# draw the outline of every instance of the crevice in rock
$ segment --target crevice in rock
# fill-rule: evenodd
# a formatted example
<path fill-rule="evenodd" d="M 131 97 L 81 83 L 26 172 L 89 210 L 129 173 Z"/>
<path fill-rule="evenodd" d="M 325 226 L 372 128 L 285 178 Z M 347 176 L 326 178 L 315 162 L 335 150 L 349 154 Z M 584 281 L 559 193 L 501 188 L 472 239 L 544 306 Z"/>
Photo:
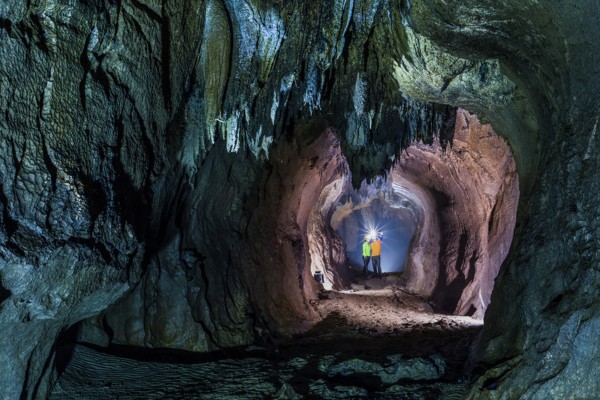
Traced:
<path fill-rule="evenodd" d="M 57 181 L 58 169 L 55 163 L 50 154 L 48 145 L 47 140 L 43 134 L 42 136 L 42 146 L 43 160 L 46 168 L 51 178 L 51 189 L 53 193 L 56 192 L 57 185 Z"/>
<path fill-rule="evenodd" d="M 125 168 L 124 161 L 117 157 L 112 159 L 112 167 L 114 168 L 116 178 L 113 185 L 115 197 L 115 201 L 120 210 L 121 216 L 125 222 L 131 224 L 138 238 L 145 238 L 147 233 L 147 229 L 149 218 L 149 212 L 147 209 L 147 202 L 145 194 L 136 186 L 130 174 Z M 122 115 L 117 121 L 117 148 L 120 152 L 124 151 L 125 142 L 124 121 Z M 138 160 L 131 160 L 132 163 Z"/>
<path fill-rule="evenodd" d="M 105 314 L 102 318 L 102 327 L 108 336 L 109 343 L 111 343 L 114 337 L 114 331 L 110 326 L 106 317 L 106 315 Z"/>
<path fill-rule="evenodd" d="M 27 358 L 27 360 L 25 372 L 22 385 L 22 389 L 21 393 L 20 400 L 27 400 L 31 397 L 29 396 L 30 386 L 30 379 L 31 371 L 34 360 L 35 347 L 33 351 Z"/>
<path fill-rule="evenodd" d="M 9 203 L 8 204 L 8 199 L 4 190 L 4 184 L 0 184 L 0 201 L 2 204 L 2 218 L 1 222 L 2 222 L 4 230 L 8 238 L 9 238 L 17 231 L 18 227 L 18 221 L 12 218 L 9 211 L 8 207 Z"/>
<path fill-rule="evenodd" d="M 170 18 L 166 15 L 167 12 L 165 3 L 163 3 L 163 7 L 161 21 L 161 69 L 162 67 L 161 75 L 163 79 L 161 85 L 162 87 L 163 97 L 167 111 L 171 112 L 173 106 L 171 82 L 172 75 L 171 66 L 172 61 L 171 60 L 172 55 L 171 52 L 171 33 Z"/>
<path fill-rule="evenodd" d="M 54 344 L 50 350 L 49 354 L 41 369 L 36 375 L 38 377 L 33 388 L 30 398 L 35 399 L 39 398 L 45 395 L 48 391 L 49 376 L 53 373 L 55 364 L 56 352 L 56 344 Z"/>
<path fill-rule="evenodd" d="M 79 178 L 82 184 L 86 198 L 92 224 L 96 221 L 100 214 L 106 210 L 108 205 L 108 199 L 104 185 L 99 181 L 88 175 L 80 175 Z"/>
<path fill-rule="evenodd" d="M 10 290 L 7 289 L 0 284 L 0 307 L 4 301 L 8 299 L 9 299 L 12 294 Z"/>
<path fill-rule="evenodd" d="M 0 18 L 0 29 L 4 29 L 11 38 L 12 36 L 12 21 L 11 21 L 8 19 L 4 18 Z"/>
<path fill-rule="evenodd" d="M 211 320 L 215 321 L 216 319 L 213 313 L 213 307 L 211 304 L 212 300 L 208 295 L 210 284 L 210 280 L 207 275 L 205 266 L 202 262 L 199 266 L 200 271 L 200 275 L 202 279 L 203 285 L 202 289 L 204 294 L 203 297 L 206 304 L 207 309 L 211 316 Z M 202 327 L 202 328 L 210 340 L 212 344 L 218 348 L 220 347 L 218 340 L 214 337 L 214 332 L 202 318 L 194 318 Z"/>

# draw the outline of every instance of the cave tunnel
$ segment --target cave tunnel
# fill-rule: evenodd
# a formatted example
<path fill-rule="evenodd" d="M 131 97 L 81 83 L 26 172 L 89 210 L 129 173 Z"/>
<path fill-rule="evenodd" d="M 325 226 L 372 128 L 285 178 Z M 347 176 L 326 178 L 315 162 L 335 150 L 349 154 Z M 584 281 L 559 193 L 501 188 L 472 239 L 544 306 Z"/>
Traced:
<path fill-rule="evenodd" d="M 323 275 L 323 284 L 326 289 L 347 289 L 350 281 L 348 274 L 355 275 L 363 269 L 362 246 L 364 236 L 374 229 L 383 234 L 381 267 L 384 274 L 399 275 L 395 284 L 402 289 L 423 297 L 438 311 L 458 315 L 467 315 L 481 319 L 489 303 L 494 280 L 507 253 L 513 237 L 519 193 L 517 172 L 513 156 L 506 142 L 495 134 L 491 126 L 480 123 L 476 116 L 459 108 L 456 112 L 452 144 L 442 145 L 437 136 L 431 144 L 414 143 L 399 155 L 385 177 L 379 176 L 369 182 L 363 180 L 357 189 L 348 184 L 352 179 L 344 174 L 323 189 L 307 224 L 311 261 L 311 272 Z M 361 284 L 354 279 L 354 291 Z M 330 254 L 330 249 L 336 249 L 334 258 Z M 365 287 L 372 286 L 374 282 L 367 282 Z M 372 264 L 368 272 L 373 273 Z"/>
<path fill-rule="evenodd" d="M 381 267 L 383 272 L 402 272 L 405 266 L 410 242 L 414 235 L 418 222 L 417 217 L 411 210 L 413 206 L 407 198 L 399 196 L 393 196 L 393 198 L 383 198 L 365 199 L 365 204 L 354 209 L 352 207 L 354 201 L 361 203 L 360 199 L 348 201 L 351 197 L 347 198 L 345 202 L 339 205 L 332 217 L 331 226 L 342 237 L 347 249 L 346 255 L 351 265 L 357 268 L 363 268 L 362 251 L 363 238 L 370 235 L 373 239 L 373 232 L 381 232 L 385 239 L 383 243 L 384 249 L 381 257 Z M 348 214 L 344 215 L 344 210 L 347 206 L 351 208 Z M 376 187 L 381 188 L 381 182 L 375 182 Z"/>
<path fill-rule="evenodd" d="M 0 6 L 0 380 L 1 399 L 371 398 L 450 399 L 594 399 L 599 398 L 598 345 L 600 277 L 599 229 L 600 157 L 598 146 L 600 14 L 595 0 L 481 2 L 452 0 L 256 1 L 41 1 L 5 0 Z M 362 275 L 359 245 L 370 225 L 383 230 L 383 278 Z"/>

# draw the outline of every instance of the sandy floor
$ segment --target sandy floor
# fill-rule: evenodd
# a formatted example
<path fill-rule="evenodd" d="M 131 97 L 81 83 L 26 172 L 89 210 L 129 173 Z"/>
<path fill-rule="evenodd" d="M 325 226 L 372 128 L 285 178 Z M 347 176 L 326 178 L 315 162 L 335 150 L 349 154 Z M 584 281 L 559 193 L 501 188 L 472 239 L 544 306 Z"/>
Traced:
<path fill-rule="evenodd" d="M 469 352 L 483 326 L 483 321 L 465 317 L 435 313 L 429 304 L 418 297 L 402 290 L 398 275 L 388 275 L 380 279 L 369 278 L 365 281 L 360 277 L 355 278 L 352 290 L 334 291 L 321 291 L 319 298 L 311 303 L 323 318 L 308 332 L 289 347 L 294 348 L 309 345 L 315 346 L 320 343 L 322 349 L 326 348 L 330 352 L 337 351 L 346 353 L 349 357 L 356 354 L 378 357 L 387 353 L 400 353 L 408 357 L 428 357 L 434 354 L 442 356 L 449 367 L 445 379 L 449 381 L 462 377 L 466 371 Z"/>
<path fill-rule="evenodd" d="M 51 400 L 111 399 L 130 400 L 173 399 L 318 399 L 361 398 L 425 400 L 453 400 L 462 398 L 468 389 L 470 379 L 465 369 L 465 362 L 472 345 L 481 330 L 482 322 L 470 318 L 435 314 L 427 303 L 401 289 L 397 276 L 390 275 L 378 280 L 356 281 L 351 291 L 323 291 L 313 305 L 323 318 L 307 332 L 270 348 L 251 346 L 237 355 L 225 354 L 202 355 L 171 353 L 166 354 L 140 349 L 103 349 L 68 344 L 69 359 L 51 396 Z"/>
<path fill-rule="evenodd" d="M 400 332 L 431 330 L 442 332 L 482 327 L 483 321 L 465 317 L 440 314 L 435 314 L 429 304 L 418 297 L 407 292 L 401 288 L 398 276 L 389 275 L 379 279 L 370 278 L 364 281 L 361 277 L 356 278 L 351 290 L 333 291 L 322 291 L 317 301 L 313 301 L 313 305 L 324 318 L 334 312 L 346 320 L 349 328 L 379 336 L 384 336 Z"/>

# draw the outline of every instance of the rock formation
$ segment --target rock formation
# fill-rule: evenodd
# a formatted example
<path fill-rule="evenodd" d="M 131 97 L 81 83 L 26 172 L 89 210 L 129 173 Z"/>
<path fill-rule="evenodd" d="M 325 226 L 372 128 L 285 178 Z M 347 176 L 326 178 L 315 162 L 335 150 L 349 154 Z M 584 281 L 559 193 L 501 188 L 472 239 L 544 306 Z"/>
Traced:
<path fill-rule="evenodd" d="M 0 6 L 0 383 L 3 398 L 44 398 L 51 389 L 56 337 L 85 319 L 80 338 L 204 351 L 259 341 L 272 343 L 297 331 L 315 316 L 307 300 L 318 290 L 311 276 L 311 250 L 328 248 L 327 266 L 342 262 L 340 244 L 332 233 L 318 244 L 313 229 L 330 229 L 309 215 L 321 205 L 323 189 L 342 178 L 357 187 L 364 178 L 386 174 L 403 148 L 419 140 L 430 143 L 438 132 L 442 145 L 451 141 L 457 106 L 475 113 L 508 140 L 516 161 L 521 191 L 513 245 L 496 281 L 477 358 L 481 377 L 473 386 L 471 398 L 589 398 L 600 392 L 600 380 L 593 373 L 597 353 L 598 295 L 598 162 L 598 7 L 596 1 L 464 1 L 336 0 L 331 2 L 207 0 L 176 2 L 101 0 L 94 2 L 5 0 Z M 442 259 L 457 260 L 456 276 L 441 274 L 436 285 L 449 286 L 473 264 L 481 286 L 467 286 L 467 301 L 432 294 L 412 266 L 409 282 L 451 310 L 468 313 L 479 289 L 489 290 L 495 271 L 477 270 L 477 260 L 503 258 L 508 232 L 496 222 L 513 197 L 500 197 L 500 209 L 487 202 L 472 218 L 482 218 L 487 242 L 463 237 L 459 231 L 439 246 Z M 516 189 L 508 183 L 492 189 L 510 194 Z"/>
<path fill-rule="evenodd" d="M 508 252 L 512 240 L 519 194 L 515 163 L 512 154 L 505 141 L 498 137 L 489 125 L 482 125 L 474 115 L 459 108 L 456 117 L 455 130 L 451 145 L 442 146 L 437 139 L 432 144 L 414 143 L 399 154 L 386 183 L 381 178 L 369 186 L 365 183 L 355 192 L 339 181 L 338 197 L 344 198 L 341 204 L 329 203 L 329 209 L 321 209 L 321 215 L 331 215 L 331 226 L 346 238 L 346 246 L 353 249 L 361 245 L 362 219 L 377 221 L 373 209 L 389 209 L 394 215 L 394 223 L 411 227 L 415 233 L 410 245 L 404 277 L 406 289 L 427 298 L 438 308 L 445 312 L 482 318 L 488 305 L 495 278 Z M 330 193 L 325 191 L 324 196 L 330 197 Z M 388 251 L 394 250 L 389 244 Z"/>
<path fill-rule="evenodd" d="M 481 318 L 487 307 L 496 276 L 507 253 L 512 240 L 519 194 L 516 168 L 512 155 L 505 142 L 496 135 L 489 125 L 481 125 L 475 116 L 459 109 L 452 146 L 444 149 L 437 142 L 432 146 L 420 144 L 408 147 L 402 154 L 392 176 L 395 185 L 400 186 L 420 203 L 424 221 L 421 225 L 408 259 L 409 263 L 406 273 L 407 286 L 419 294 L 431 297 L 434 304 L 447 312 Z"/>

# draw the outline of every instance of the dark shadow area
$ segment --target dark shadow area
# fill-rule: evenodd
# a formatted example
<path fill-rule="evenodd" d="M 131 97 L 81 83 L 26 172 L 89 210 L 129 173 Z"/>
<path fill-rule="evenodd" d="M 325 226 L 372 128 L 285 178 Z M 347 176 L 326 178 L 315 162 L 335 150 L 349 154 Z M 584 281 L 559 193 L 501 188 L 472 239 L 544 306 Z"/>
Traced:
<path fill-rule="evenodd" d="M 102 394 L 103 398 L 187 399 L 192 398 L 214 399 L 234 397 L 248 399 L 272 398 L 283 390 L 308 398 L 375 398 L 384 399 L 405 398 L 409 394 L 419 395 L 413 398 L 428 399 L 450 398 L 451 394 L 464 394 L 469 382 L 464 367 L 470 346 L 481 330 L 481 326 L 462 326 L 449 323 L 439 324 L 439 315 L 430 314 L 430 323 L 401 326 L 390 332 L 376 332 L 358 329 L 347 317 L 333 311 L 308 331 L 279 344 L 276 349 L 267 349 L 256 345 L 203 354 L 169 349 L 146 349 L 130 346 L 110 346 L 106 348 L 72 343 L 64 335 L 61 347 L 64 354 L 69 354 L 70 360 L 61 370 L 58 384 L 50 399 L 67 400 Z M 324 302 L 339 301 L 334 296 Z"/>
<path fill-rule="evenodd" d="M 60 358 L 66 362 L 61 365 L 66 368 L 71 357 L 65 357 L 67 352 L 71 352 L 75 346 L 83 346 L 97 352 L 116 357 L 143 362 L 161 364 L 166 364 L 173 363 L 186 365 L 191 364 L 214 362 L 229 359 L 242 359 L 248 357 L 254 357 L 269 358 L 273 353 L 262 347 L 234 347 L 216 351 L 203 353 L 183 350 L 179 349 L 159 348 L 148 348 L 136 346 L 112 344 L 106 347 L 87 343 L 80 343 L 64 340 L 61 342 L 62 350 L 66 352 Z M 60 372 L 64 371 L 64 368 L 56 370 Z"/>
<path fill-rule="evenodd" d="M 11 291 L 7 289 L 0 285 L 0 305 L 12 295 Z"/>

